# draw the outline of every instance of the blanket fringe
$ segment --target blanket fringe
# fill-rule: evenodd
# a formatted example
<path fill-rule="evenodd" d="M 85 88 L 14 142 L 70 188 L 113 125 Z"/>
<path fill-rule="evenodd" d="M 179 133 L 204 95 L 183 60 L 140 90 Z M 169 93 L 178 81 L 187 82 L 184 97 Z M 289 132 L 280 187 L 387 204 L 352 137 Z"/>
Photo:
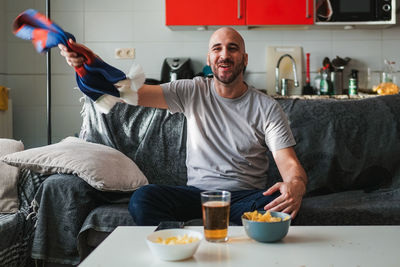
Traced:
<path fill-rule="evenodd" d="M 35 227 L 36 229 L 37 223 L 37 214 L 39 207 L 39 205 L 35 198 L 33 199 L 29 208 L 29 211 L 32 211 L 26 216 L 26 220 L 28 220 L 32 218 L 35 222 L 34 228 Z"/>

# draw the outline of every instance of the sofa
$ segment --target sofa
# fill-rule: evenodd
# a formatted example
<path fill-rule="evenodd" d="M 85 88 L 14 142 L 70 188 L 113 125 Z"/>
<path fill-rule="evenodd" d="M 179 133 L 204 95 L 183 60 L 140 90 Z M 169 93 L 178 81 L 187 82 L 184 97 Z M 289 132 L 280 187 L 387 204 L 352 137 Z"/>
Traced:
<path fill-rule="evenodd" d="M 321 98 L 311 99 L 283 97 L 277 99 L 288 117 L 297 144 L 295 150 L 308 176 L 307 192 L 298 215 L 291 225 L 400 225 L 400 149 L 400 95 L 391 95 L 352 99 Z M 75 174 L 56 173 L 51 175 L 41 176 L 43 181 L 34 196 L 39 208 L 34 218 L 36 223 L 32 240 L 31 257 L 43 261 L 49 266 L 56 264 L 76 265 L 81 261 L 111 232 L 118 226 L 136 225 L 127 208 L 130 197 L 134 192 L 99 191 Z M 149 183 L 176 185 L 184 185 L 186 181 L 186 120 L 182 114 L 171 114 L 165 110 L 117 104 L 107 115 L 98 112 L 90 100 L 86 98 L 82 111 L 82 126 L 79 138 L 91 143 L 102 144 L 116 149 L 134 161 L 147 178 Z M 266 188 L 281 180 L 280 175 L 270 153 L 271 160 Z M 201 223 L 201 219 L 186 223 L 193 225 Z"/>

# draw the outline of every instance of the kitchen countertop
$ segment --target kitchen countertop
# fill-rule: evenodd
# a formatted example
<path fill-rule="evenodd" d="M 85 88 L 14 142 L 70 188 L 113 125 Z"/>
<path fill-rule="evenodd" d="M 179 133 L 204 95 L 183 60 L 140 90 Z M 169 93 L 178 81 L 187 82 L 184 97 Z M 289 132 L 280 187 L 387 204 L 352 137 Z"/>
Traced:
<path fill-rule="evenodd" d="M 345 99 L 362 99 L 379 96 L 376 94 L 372 94 L 360 93 L 357 95 L 291 95 L 287 96 L 277 95 L 272 95 L 273 98 L 278 99 Z"/>

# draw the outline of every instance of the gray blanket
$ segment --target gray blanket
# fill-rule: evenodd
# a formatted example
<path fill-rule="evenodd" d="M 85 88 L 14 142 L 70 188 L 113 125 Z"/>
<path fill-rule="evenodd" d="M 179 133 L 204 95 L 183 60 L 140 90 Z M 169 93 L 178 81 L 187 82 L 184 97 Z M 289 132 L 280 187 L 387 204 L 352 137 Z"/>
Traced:
<path fill-rule="evenodd" d="M 358 100 L 338 100 L 334 99 L 316 100 L 306 100 L 292 99 L 279 101 L 289 118 L 292 130 L 297 142 L 295 149 L 298 156 L 309 177 L 308 195 L 315 195 L 361 189 L 371 190 L 386 187 L 398 188 L 400 184 L 400 95 L 382 96 Z M 275 177 L 279 176 L 276 166 L 273 162 L 270 171 L 271 176 Z"/>
<path fill-rule="evenodd" d="M 37 225 L 33 241 L 32 252 L 33 259 L 42 259 L 51 262 L 55 262 L 65 264 L 75 264 L 79 263 L 80 259 L 78 252 L 78 235 L 82 228 L 93 228 L 97 230 L 105 230 L 107 223 L 107 218 L 112 221 L 119 214 L 111 213 L 105 214 L 101 221 L 96 221 L 95 226 L 92 222 L 85 223 L 86 219 L 92 210 L 99 206 L 109 203 L 127 203 L 132 193 L 118 193 L 102 192 L 95 189 L 78 177 L 66 174 L 56 174 L 47 178 L 39 189 L 35 198 L 39 205 L 39 211 L 37 215 Z M 85 247 L 83 247 L 81 253 L 85 253 Z"/>
<path fill-rule="evenodd" d="M 55 174 L 48 178 L 39 189 L 36 199 L 39 204 L 38 221 L 32 248 L 32 258 L 66 264 L 77 264 L 88 251 L 86 244 L 80 243 L 79 238 L 83 241 L 88 229 L 94 229 L 100 231 L 112 231 L 116 225 L 134 225 L 132 218 L 126 216 L 127 212 L 127 203 L 132 193 L 106 193 L 94 189 L 78 177 L 64 174 Z M 135 161 L 151 183 L 166 184 L 186 184 L 186 179 L 186 122 L 184 116 L 180 114 L 172 115 L 166 110 L 138 107 L 120 104 L 114 107 L 108 115 L 97 113 L 91 101 L 87 100 L 83 110 L 83 122 L 80 137 L 88 141 L 104 144 L 116 148 Z M 90 212 L 97 207 L 116 203 L 124 203 L 124 216 L 118 216 L 115 209 L 108 209 L 104 207 L 101 218 Z"/>
<path fill-rule="evenodd" d="M 16 266 L 24 266 L 29 263 L 30 255 L 31 243 L 33 236 L 36 219 L 35 215 L 31 206 L 31 203 L 37 190 L 42 182 L 46 177 L 31 172 L 27 170 L 21 170 L 18 183 L 18 193 L 20 204 L 18 212 L 13 214 L 0 214 L 0 266 L 5 266 L 9 267 Z"/>

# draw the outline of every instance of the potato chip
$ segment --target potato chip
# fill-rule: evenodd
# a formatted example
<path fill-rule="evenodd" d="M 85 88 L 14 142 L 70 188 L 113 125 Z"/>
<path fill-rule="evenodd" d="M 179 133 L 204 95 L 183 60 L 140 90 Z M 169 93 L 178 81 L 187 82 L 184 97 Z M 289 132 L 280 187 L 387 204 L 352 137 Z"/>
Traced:
<path fill-rule="evenodd" d="M 182 236 L 174 236 L 164 239 L 160 237 L 159 236 L 155 242 L 155 243 L 159 243 L 168 245 L 185 244 L 186 244 L 198 241 L 199 239 L 196 237 L 189 236 L 186 234 Z"/>
<path fill-rule="evenodd" d="M 271 215 L 270 211 L 265 212 L 264 214 L 260 213 L 256 210 L 252 212 L 245 212 L 243 215 L 244 218 L 248 220 L 262 222 L 278 222 L 282 221 L 282 218 L 278 217 L 275 217 Z M 290 219 L 290 217 L 289 215 L 285 217 L 283 221 Z"/>

